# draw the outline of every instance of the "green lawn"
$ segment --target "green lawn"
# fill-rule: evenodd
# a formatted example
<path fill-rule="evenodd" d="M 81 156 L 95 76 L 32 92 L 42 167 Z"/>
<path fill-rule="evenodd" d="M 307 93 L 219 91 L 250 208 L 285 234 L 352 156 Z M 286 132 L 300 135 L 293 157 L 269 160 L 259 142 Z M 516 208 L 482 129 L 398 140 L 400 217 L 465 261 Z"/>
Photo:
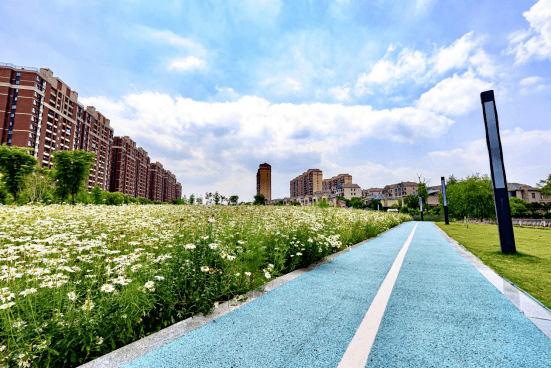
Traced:
<path fill-rule="evenodd" d="M 517 254 L 501 254 L 497 225 L 469 224 L 467 229 L 463 223 L 451 223 L 447 226 L 443 223 L 437 223 L 448 235 L 464 246 L 484 263 L 495 271 L 527 292 L 546 306 L 551 309 L 551 229 L 545 228 L 533 228 L 514 226 Z"/>

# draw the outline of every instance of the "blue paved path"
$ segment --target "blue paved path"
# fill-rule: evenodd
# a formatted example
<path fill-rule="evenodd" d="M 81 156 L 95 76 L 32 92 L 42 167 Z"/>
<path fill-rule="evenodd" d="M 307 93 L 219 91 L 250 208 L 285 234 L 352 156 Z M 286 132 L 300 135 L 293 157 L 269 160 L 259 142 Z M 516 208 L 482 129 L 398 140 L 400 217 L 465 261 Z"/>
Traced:
<path fill-rule="evenodd" d="M 127 367 L 337 367 L 393 262 L 416 223 L 406 223 L 286 284 L 224 316 L 131 362 Z M 430 223 L 419 223 L 395 285 L 367 363 L 370 367 L 551 367 L 551 340 L 546 336 L 477 271 L 460 257 Z"/>

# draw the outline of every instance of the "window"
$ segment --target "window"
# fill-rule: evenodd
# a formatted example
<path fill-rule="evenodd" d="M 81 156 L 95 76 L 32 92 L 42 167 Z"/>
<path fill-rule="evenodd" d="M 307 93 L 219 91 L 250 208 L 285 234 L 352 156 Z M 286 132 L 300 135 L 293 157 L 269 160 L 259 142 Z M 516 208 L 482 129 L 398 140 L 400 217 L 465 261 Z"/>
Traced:
<path fill-rule="evenodd" d="M 31 138 L 32 138 L 33 135 L 31 131 L 29 134 L 30 139 Z"/>
<path fill-rule="evenodd" d="M 20 83 L 19 79 L 18 81 L 17 79 L 15 82 L 16 85 L 19 85 Z"/>
<path fill-rule="evenodd" d="M 535 199 L 536 198 L 535 193 L 532 193 L 532 198 Z"/>
<path fill-rule="evenodd" d="M 30 141 L 28 141 L 28 146 L 32 146 L 32 142 Z"/>
<path fill-rule="evenodd" d="M 35 117 L 33 116 L 31 116 L 31 121 L 35 121 Z"/>
<path fill-rule="evenodd" d="M 20 77 L 21 75 L 20 71 L 19 73 L 18 71 L 16 74 L 16 77 Z"/>
<path fill-rule="evenodd" d="M 34 128 L 33 124 L 30 124 L 30 129 L 34 129 Z"/>
<path fill-rule="evenodd" d="M 16 104 L 12 105 L 12 109 L 15 110 L 16 109 L 16 105 L 14 105 Z"/>

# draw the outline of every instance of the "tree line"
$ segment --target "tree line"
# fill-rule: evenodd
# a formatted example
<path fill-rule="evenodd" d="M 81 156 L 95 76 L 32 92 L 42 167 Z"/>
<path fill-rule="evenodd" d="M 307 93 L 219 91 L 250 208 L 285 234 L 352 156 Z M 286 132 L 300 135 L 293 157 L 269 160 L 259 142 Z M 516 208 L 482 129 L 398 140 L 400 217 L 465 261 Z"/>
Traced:
<path fill-rule="evenodd" d="M 136 203 L 147 204 L 164 202 L 153 202 L 146 198 L 134 198 L 118 192 L 104 192 L 97 184 L 89 194 L 86 185 L 90 170 L 95 164 L 95 154 L 84 150 L 62 151 L 55 152 L 52 156 L 53 168 L 41 168 L 34 156 L 30 155 L 28 149 L 15 146 L 8 146 L 4 143 L 0 148 L 0 204 L 15 204 L 22 205 L 30 203 L 50 204 L 55 203 L 70 203 L 119 205 L 125 203 Z"/>

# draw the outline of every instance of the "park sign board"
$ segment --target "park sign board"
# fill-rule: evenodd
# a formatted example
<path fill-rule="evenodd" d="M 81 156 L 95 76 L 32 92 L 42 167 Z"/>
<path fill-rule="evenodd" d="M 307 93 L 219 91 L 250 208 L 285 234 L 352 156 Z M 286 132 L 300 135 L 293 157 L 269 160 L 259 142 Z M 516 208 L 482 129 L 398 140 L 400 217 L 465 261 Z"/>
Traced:
<path fill-rule="evenodd" d="M 486 139 L 488 148 L 493 189 L 497 222 L 502 253 L 512 253 L 516 252 L 515 242 L 513 230 L 506 178 L 503 160 L 502 146 L 501 145 L 497 112 L 493 90 L 489 90 L 481 93 L 481 100 L 486 133 Z"/>

